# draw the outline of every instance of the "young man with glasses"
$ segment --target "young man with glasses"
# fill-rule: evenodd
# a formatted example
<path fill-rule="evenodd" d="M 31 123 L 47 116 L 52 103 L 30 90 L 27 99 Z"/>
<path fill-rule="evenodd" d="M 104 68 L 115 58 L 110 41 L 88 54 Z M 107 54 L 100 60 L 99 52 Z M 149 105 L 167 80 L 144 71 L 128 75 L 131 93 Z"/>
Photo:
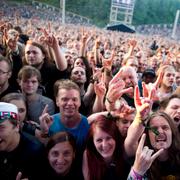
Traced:
<path fill-rule="evenodd" d="M 12 65 L 10 61 L 6 58 L 2 56 L 0 56 L 0 98 L 1 98 L 7 94 L 13 92 L 18 92 L 18 89 L 14 87 L 14 85 L 9 83 L 9 79 L 11 78 L 12 72 Z"/>

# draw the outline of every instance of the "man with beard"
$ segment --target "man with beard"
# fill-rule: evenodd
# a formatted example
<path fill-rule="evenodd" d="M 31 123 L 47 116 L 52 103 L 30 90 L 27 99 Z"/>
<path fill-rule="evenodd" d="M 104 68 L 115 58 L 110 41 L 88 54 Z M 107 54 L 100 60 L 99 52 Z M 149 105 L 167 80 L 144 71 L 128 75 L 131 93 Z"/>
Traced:
<path fill-rule="evenodd" d="M 81 105 L 79 111 L 81 113 L 84 115 L 87 115 L 88 113 L 88 108 L 89 110 L 88 106 L 90 101 L 86 100 L 85 101 L 86 96 L 86 92 L 85 85 L 87 79 L 86 76 L 86 72 L 84 68 L 80 67 L 74 67 L 71 72 L 71 76 L 70 79 L 78 85 L 80 89 L 81 103 Z"/>
<path fill-rule="evenodd" d="M 134 100 L 134 89 L 137 84 L 138 80 L 137 77 L 137 73 L 136 73 L 134 68 L 133 67 L 123 66 L 119 71 L 113 78 L 110 82 L 108 86 L 109 86 L 106 95 L 105 105 L 107 110 L 109 111 L 114 110 L 119 108 L 121 103 L 124 101 L 130 106 L 133 107 L 135 107 Z"/>
<path fill-rule="evenodd" d="M 83 97 L 85 94 L 85 89 L 84 85 L 86 81 L 86 73 L 84 68 L 80 67 L 74 67 L 71 72 L 71 80 L 77 84 L 79 86 L 80 90 L 81 97 Z"/>
<path fill-rule="evenodd" d="M 125 99 L 129 106 L 135 107 L 134 102 L 134 89 L 137 84 L 138 81 L 137 74 L 134 68 L 133 67 L 129 67 L 125 66 L 120 69 L 122 81 L 123 80 L 125 84 L 124 90 L 125 89 L 131 88 L 131 91 L 129 91 L 123 94 L 122 97 Z"/>

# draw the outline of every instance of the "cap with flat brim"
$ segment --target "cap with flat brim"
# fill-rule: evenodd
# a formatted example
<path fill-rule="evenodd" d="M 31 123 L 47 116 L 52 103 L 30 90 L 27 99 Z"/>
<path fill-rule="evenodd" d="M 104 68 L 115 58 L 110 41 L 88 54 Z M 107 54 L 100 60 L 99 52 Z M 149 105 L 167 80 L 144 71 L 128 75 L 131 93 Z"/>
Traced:
<path fill-rule="evenodd" d="M 146 76 L 144 77 L 149 76 L 156 77 L 156 74 L 154 70 L 152 69 L 147 69 L 143 72 L 142 77 Z"/>
<path fill-rule="evenodd" d="M 0 102 L 0 123 L 4 121 L 4 120 L 11 119 L 18 120 L 18 109 L 15 105 L 10 103 Z"/>

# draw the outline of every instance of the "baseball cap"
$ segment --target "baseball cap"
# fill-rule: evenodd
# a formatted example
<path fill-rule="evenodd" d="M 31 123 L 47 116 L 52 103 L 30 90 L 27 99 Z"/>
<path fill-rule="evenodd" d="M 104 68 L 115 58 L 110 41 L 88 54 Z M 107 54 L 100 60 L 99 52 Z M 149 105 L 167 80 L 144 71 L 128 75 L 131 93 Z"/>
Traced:
<path fill-rule="evenodd" d="M 143 72 L 142 77 L 149 75 L 153 76 L 151 77 L 156 77 L 156 74 L 154 70 L 152 69 L 147 69 Z"/>
<path fill-rule="evenodd" d="M 15 105 L 10 103 L 0 102 L 0 122 L 1 124 L 4 120 L 11 119 L 18 120 L 18 109 Z"/>

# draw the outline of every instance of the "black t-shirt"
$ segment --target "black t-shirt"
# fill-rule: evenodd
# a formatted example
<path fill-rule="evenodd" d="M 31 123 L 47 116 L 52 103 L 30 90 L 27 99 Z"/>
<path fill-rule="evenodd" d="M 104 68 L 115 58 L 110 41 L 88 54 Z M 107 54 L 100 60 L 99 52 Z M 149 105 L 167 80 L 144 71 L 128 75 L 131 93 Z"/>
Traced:
<path fill-rule="evenodd" d="M 3 92 L 0 94 L 0 99 L 4 96 L 10 93 L 17 93 L 21 91 L 15 87 L 11 85 L 9 85 L 7 89 Z"/>
<path fill-rule="evenodd" d="M 157 161 L 159 162 L 155 162 L 157 163 L 157 169 L 154 168 L 154 171 L 156 172 L 151 171 L 153 170 L 151 169 L 147 172 L 148 178 L 149 179 L 167 180 L 180 180 L 180 165 L 179 165 L 175 163 L 173 163 L 168 160 L 164 162 Z"/>
<path fill-rule="evenodd" d="M 180 180 L 180 166 L 178 166 L 169 162 L 170 161 L 166 161 L 164 162 L 160 162 L 159 164 L 161 176 L 161 179 L 166 179 L 164 180 L 173 179 Z"/>
<path fill-rule="evenodd" d="M 134 100 L 134 98 L 132 98 L 125 94 L 122 95 L 122 96 L 128 104 L 129 106 L 134 107 L 135 107 Z"/>
<path fill-rule="evenodd" d="M 23 173 L 23 177 L 27 177 L 30 180 L 37 180 L 42 179 L 43 175 L 44 174 L 40 171 L 44 169 L 44 159 L 45 161 L 44 154 L 44 146 L 34 137 L 30 135 L 25 133 L 21 133 L 20 136 L 20 142 L 17 148 L 10 152 L 0 152 L 0 179 L 5 180 L 15 180 L 16 176 L 19 171 Z"/>
<path fill-rule="evenodd" d="M 51 63 L 44 62 L 41 69 L 40 68 L 41 78 L 42 79 L 41 83 L 44 87 L 46 92 L 45 93 L 47 94 L 43 94 L 52 99 L 54 99 L 53 87 L 55 82 L 56 81 L 60 79 L 67 79 L 68 75 L 67 76 L 67 71 L 62 71 L 58 70 L 55 64 Z"/>

